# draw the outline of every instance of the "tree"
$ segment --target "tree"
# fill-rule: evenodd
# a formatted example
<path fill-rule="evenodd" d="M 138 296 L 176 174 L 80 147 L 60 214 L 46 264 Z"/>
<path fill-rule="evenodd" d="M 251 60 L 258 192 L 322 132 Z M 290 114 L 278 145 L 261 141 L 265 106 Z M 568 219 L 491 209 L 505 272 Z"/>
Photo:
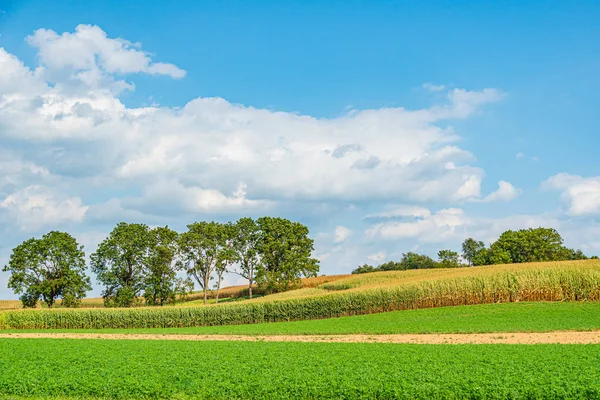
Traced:
<path fill-rule="evenodd" d="M 175 302 L 176 296 L 176 290 L 175 285 L 176 273 L 175 264 L 177 252 L 177 243 L 178 233 L 167 227 L 158 227 L 149 231 L 151 238 L 150 248 L 144 275 L 145 279 L 144 297 L 147 305 L 162 305 L 167 302 Z"/>
<path fill-rule="evenodd" d="M 260 256 L 258 246 L 260 238 L 260 229 L 257 223 L 251 218 L 240 218 L 233 227 L 234 232 L 233 235 L 232 246 L 234 258 L 238 266 L 237 274 L 248 280 L 249 296 L 252 299 L 252 287 L 254 283 L 256 269 L 260 264 Z"/>
<path fill-rule="evenodd" d="M 438 263 L 440 267 L 445 268 L 455 268 L 460 266 L 459 259 L 459 255 L 457 252 L 450 250 L 440 250 L 438 253 L 438 259 L 439 259 Z"/>
<path fill-rule="evenodd" d="M 563 240 L 559 233 L 552 228 L 534 228 L 516 231 L 508 230 L 501 235 L 498 240 L 490 246 L 490 260 L 493 264 L 500 263 L 517 263 L 566 260 L 571 256 L 570 252 L 563 246 Z"/>
<path fill-rule="evenodd" d="M 188 278 L 176 278 L 174 288 L 176 301 L 177 299 L 180 301 L 185 302 L 193 291 L 194 287 L 194 283 L 191 278 L 187 277 Z"/>
<path fill-rule="evenodd" d="M 401 270 L 405 269 L 405 265 L 401 262 L 398 262 L 390 261 L 379 265 L 376 269 L 380 271 L 384 271 Z"/>
<path fill-rule="evenodd" d="M 258 283 L 265 287 L 267 292 L 288 290 L 296 285 L 302 276 L 316 276 L 319 269 L 318 260 L 311 257 L 314 242 L 308 235 L 309 231 L 306 226 L 298 222 L 292 222 L 284 218 L 262 217 L 257 220 L 261 233 L 258 245 L 261 261 L 261 265 L 257 272 L 256 279 Z"/>
<path fill-rule="evenodd" d="M 361 266 L 358 267 L 352 271 L 352 274 L 360 274 L 365 273 L 374 272 L 377 270 L 371 265 L 369 265 L 365 263 Z"/>
<path fill-rule="evenodd" d="M 227 248 L 227 228 L 222 224 L 214 222 L 197 222 L 187 225 L 188 231 L 180 235 L 179 240 L 179 247 L 182 260 L 182 265 L 188 275 L 195 279 L 203 291 L 204 297 L 204 304 L 207 304 L 207 298 L 210 281 L 214 272 L 222 260 Z"/>
<path fill-rule="evenodd" d="M 412 252 L 408 252 L 403 255 L 401 262 L 404 268 L 402 269 L 428 269 L 435 268 L 438 266 L 436 262 L 428 256 L 419 254 Z"/>
<path fill-rule="evenodd" d="M 51 230 L 40 239 L 31 238 L 13 249 L 8 265 L 4 266 L 3 271 L 12 273 L 7 286 L 12 289 L 18 294 L 23 293 L 20 297 L 24 307 L 35 307 L 40 298 L 50 309 L 58 298 L 63 298 L 63 306 L 72 307 L 78 306 L 87 291 L 91 290 L 90 280 L 85 274 L 86 267 L 84 250 L 70 234 Z"/>
<path fill-rule="evenodd" d="M 469 238 L 464 241 L 462 245 L 463 257 L 470 265 L 476 265 L 475 260 L 479 253 L 485 249 L 485 244 L 481 241 L 477 241 L 471 238 Z"/>
<path fill-rule="evenodd" d="M 231 265 L 233 265 L 236 261 L 236 253 L 233 248 L 233 243 L 236 237 L 237 231 L 232 223 L 228 223 L 223 225 L 224 237 L 224 245 L 219 253 L 217 264 L 215 270 L 217 275 L 216 290 L 215 303 L 218 303 L 219 297 L 219 293 L 224 274 L 228 272 Z"/>
<path fill-rule="evenodd" d="M 143 224 L 131 224 L 120 222 L 113 230 L 105 240 L 101 243 L 96 251 L 91 257 L 92 270 L 97 276 L 98 282 L 106 286 L 102 295 L 105 302 L 105 306 L 130 307 L 135 304 L 140 294 L 144 290 L 146 283 L 146 267 L 149 263 L 151 258 L 154 239 L 147 225 Z"/>

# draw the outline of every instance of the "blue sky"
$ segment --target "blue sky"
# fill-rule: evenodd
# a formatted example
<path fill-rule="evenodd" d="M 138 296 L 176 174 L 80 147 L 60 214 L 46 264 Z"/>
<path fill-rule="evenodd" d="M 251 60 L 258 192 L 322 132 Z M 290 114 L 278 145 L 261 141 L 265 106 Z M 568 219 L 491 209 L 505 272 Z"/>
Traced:
<path fill-rule="evenodd" d="M 282 215 L 308 224 L 325 273 L 347 272 L 363 262 L 380 263 L 414 249 L 434 256 L 440 248 L 456 248 L 469 235 L 490 242 L 503 230 L 543 225 L 558 228 L 569 246 L 580 247 L 590 254 L 600 253 L 600 163 L 596 162 L 600 139 L 596 119 L 600 81 L 600 5 L 596 2 L 473 2 L 469 1 L 395 2 L 196 2 L 99 2 L 3 0 L 0 6 L 0 260 L 4 265 L 13 247 L 25 239 L 55 229 L 71 231 L 90 251 L 121 220 L 184 228 L 186 223 L 203 219 L 232 220 L 244 215 Z M 0 297 L 15 297 L 5 288 L 6 274 L 0 274 Z"/>

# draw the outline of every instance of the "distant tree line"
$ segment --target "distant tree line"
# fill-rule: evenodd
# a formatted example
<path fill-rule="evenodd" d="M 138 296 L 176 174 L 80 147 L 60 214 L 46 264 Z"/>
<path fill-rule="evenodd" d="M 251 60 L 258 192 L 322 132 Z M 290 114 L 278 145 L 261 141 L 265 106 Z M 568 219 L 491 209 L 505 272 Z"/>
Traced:
<path fill-rule="evenodd" d="M 485 246 L 484 242 L 469 238 L 462 243 L 462 261 L 458 252 L 450 250 L 442 250 L 438 252 L 438 260 L 433 260 L 430 256 L 410 252 L 403 254 L 400 261 L 389 261 L 376 267 L 366 264 L 358 267 L 351 273 L 356 274 L 379 271 L 419 269 L 440 268 L 451 268 L 486 265 L 516 263 L 551 261 L 582 260 L 589 258 L 582 251 L 568 248 L 563 245 L 563 239 L 555 229 L 539 227 L 515 231 L 509 230 L 505 232 L 493 243 L 489 247 Z M 590 258 L 598 258 L 596 255 Z"/>
<path fill-rule="evenodd" d="M 174 302 L 192 291 L 196 282 L 202 290 L 205 304 L 212 280 L 218 297 L 224 273 L 233 272 L 248 280 L 249 297 L 252 297 L 252 288 L 255 283 L 267 293 L 288 290 L 296 286 L 301 277 L 316 276 L 319 270 L 318 260 L 311 257 L 314 243 L 305 225 L 282 218 L 263 217 L 258 219 L 242 218 L 234 223 L 198 222 L 187 225 L 187 231 L 179 233 L 166 226 L 153 228 L 139 223 L 119 223 L 91 256 L 91 269 L 104 289 L 102 295 L 106 307 L 131 307 L 142 303 L 160 306 Z M 84 248 L 68 233 L 52 231 L 39 239 L 32 238 L 13 249 L 9 262 L 2 270 L 11 273 L 8 285 L 19 295 L 24 307 L 35 307 L 40 300 L 51 308 L 59 298 L 63 306 L 77 307 L 91 288 L 90 279 L 85 275 L 86 267 Z M 177 278 L 179 271 L 185 272 L 186 278 Z"/>

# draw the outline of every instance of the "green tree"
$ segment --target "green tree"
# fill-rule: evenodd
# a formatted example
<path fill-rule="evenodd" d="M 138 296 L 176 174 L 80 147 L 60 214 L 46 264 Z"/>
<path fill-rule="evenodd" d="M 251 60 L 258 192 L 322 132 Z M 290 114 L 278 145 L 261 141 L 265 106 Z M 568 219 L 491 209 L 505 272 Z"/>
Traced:
<path fill-rule="evenodd" d="M 63 306 L 76 307 L 85 295 L 86 291 L 91 290 L 90 280 L 85 274 L 86 267 L 84 250 L 70 234 L 51 230 L 40 239 L 31 238 L 13 249 L 8 265 L 3 268 L 3 272 L 11 272 L 8 287 L 14 290 L 20 297 L 24 307 L 35 307 L 40 298 L 50 309 L 58 298 L 63 298 Z"/>
<path fill-rule="evenodd" d="M 403 255 L 401 262 L 404 267 L 403 269 L 409 270 L 410 269 L 429 269 L 438 267 L 438 265 L 433 259 L 426 255 L 423 255 L 412 252 L 408 252 Z"/>
<path fill-rule="evenodd" d="M 232 238 L 232 246 L 234 258 L 239 268 L 235 272 L 239 275 L 248 280 L 249 296 L 252 299 L 252 288 L 254 281 L 257 267 L 260 265 L 259 242 L 261 236 L 260 229 L 257 223 L 251 218 L 240 218 L 233 227 L 234 231 Z"/>
<path fill-rule="evenodd" d="M 369 265 L 365 263 L 361 266 L 358 267 L 351 272 L 353 274 L 360 274 L 365 273 L 374 272 L 377 270 L 371 265 Z"/>
<path fill-rule="evenodd" d="M 144 274 L 145 281 L 144 296 L 147 305 L 163 305 L 170 302 L 174 304 L 176 297 L 176 290 L 175 286 L 176 272 L 176 257 L 178 250 L 177 245 L 178 233 L 167 227 L 157 227 L 150 231 L 151 239 L 149 253 L 147 260 L 146 270 Z"/>
<path fill-rule="evenodd" d="M 262 217 L 257 220 L 261 233 L 259 244 L 259 251 L 261 259 L 261 265 L 257 272 L 256 281 L 263 286 L 269 292 L 288 290 L 298 284 L 301 277 L 317 276 L 319 269 L 319 261 L 311 257 L 314 241 L 308 236 L 309 231 L 306 226 L 298 222 L 292 222 L 284 218 Z"/>
<path fill-rule="evenodd" d="M 552 228 L 533 228 L 516 231 L 509 230 L 503 233 L 496 242 L 490 246 L 490 259 L 493 264 L 502 263 L 518 263 L 548 261 L 556 261 L 568 259 L 571 255 L 569 251 L 563 246 L 563 240 L 559 233 Z"/>
<path fill-rule="evenodd" d="M 438 257 L 439 261 L 438 262 L 440 267 L 445 268 L 455 268 L 460 266 L 459 258 L 459 254 L 457 252 L 450 250 L 440 250 L 438 253 Z"/>
<path fill-rule="evenodd" d="M 479 253 L 485 249 L 485 244 L 481 241 L 477 241 L 471 238 L 469 238 L 464 241 L 462 245 L 463 257 L 470 265 L 478 265 L 474 263 L 477 256 L 478 258 Z"/>
<path fill-rule="evenodd" d="M 401 262 L 398 262 L 390 261 L 379 265 L 376 269 L 377 270 L 382 271 L 403 270 L 405 269 L 405 265 Z"/>
<path fill-rule="evenodd" d="M 582 250 L 578 249 L 566 249 L 568 253 L 568 259 L 573 260 L 585 260 L 589 258 L 584 254 Z"/>
<path fill-rule="evenodd" d="M 92 270 L 97 276 L 97 281 L 105 286 L 102 296 L 105 302 L 105 306 L 128 307 L 134 306 L 146 284 L 146 267 L 149 263 L 151 258 L 154 239 L 147 225 L 143 224 L 131 224 L 120 222 L 109 235 L 98 247 L 95 253 L 91 257 Z"/>
<path fill-rule="evenodd" d="M 228 251 L 227 241 L 228 237 L 227 227 L 222 224 L 214 222 L 197 222 L 187 225 L 188 231 L 180 235 L 179 240 L 179 247 L 182 259 L 182 266 L 189 276 L 193 278 L 203 290 L 204 298 L 204 304 L 207 304 L 208 292 L 210 281 L 217 267 L 221 267 L 224 253 Z"/>

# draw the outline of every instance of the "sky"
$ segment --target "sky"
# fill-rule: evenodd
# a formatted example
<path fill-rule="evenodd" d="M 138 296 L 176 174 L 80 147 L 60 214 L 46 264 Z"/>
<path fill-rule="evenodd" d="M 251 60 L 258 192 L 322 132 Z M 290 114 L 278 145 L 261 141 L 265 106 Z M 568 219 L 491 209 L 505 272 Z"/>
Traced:
<path fill-rule="evenodd" d="M 597 121 L 600 85 L 600 3 L 593 1 L 432 1 L 428 2 L 390 1 L 190 1 L 166 2 L 0 0 L 0 266 L 7 263 L 13 248 L 24 240 L 55 230 L 68 231 L 91 253 L 118 222 L 137 222 L 184 231 L 187 223 L 204 220 L 233 221 L 242 216 L 279 216 L 306 223 L 315 242 L 315 253 L 325 274 L 347 273 L 363 263 L 377 265 L 413 250 L 435 257 L 440 249 L 460 250 L 461 241 L 470 236 L 490 244 L 505 230 L 544 226 L 557 229 L 570 247 L 580 248 L 589 255 L 600 254 L 600 134 Z M 6 286 L 9 274 L 0 272 L 0 298 L 18 298 Z M 229 274 L 224 284 L 242 283 L 244 279 Z M 96 284 L 90 295 L 101 294 Z"/>

